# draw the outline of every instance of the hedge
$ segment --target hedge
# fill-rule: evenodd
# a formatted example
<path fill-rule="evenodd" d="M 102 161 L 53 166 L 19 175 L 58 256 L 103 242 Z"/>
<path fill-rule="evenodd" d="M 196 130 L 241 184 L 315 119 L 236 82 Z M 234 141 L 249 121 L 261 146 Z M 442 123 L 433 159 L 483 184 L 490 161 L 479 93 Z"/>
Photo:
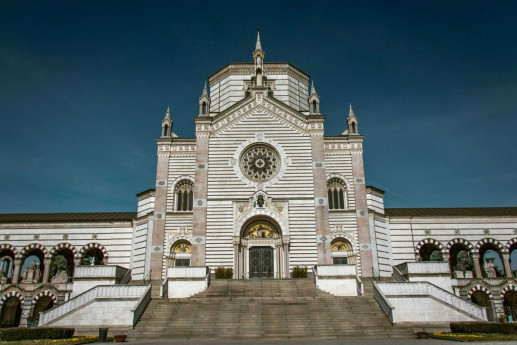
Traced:
<path fill-rule="evenodd" d="M 517 334 L 517 323 L 498 323 L 476 322 L 455 322 L 450 324 L 451 331 L 454 333 L 487 333 L 510 334 Z"/>
<path fill-rule="evenodd" d="M 293 267 L 293 271 L 292 276 L 294 278 L 307 278 L 308 276 L 307 267 L 303 267 L 295 266 L 297 267 Z"/>
<path fill-rule="evenodd" d="M 70 338 L 73 336 L 75 329 L 73 328 L 26 328 L 17 327 L 15 328 L 10 328 L 0 329 L 0 340 L 3 341 L 31 340 L 40 339 L 61 339 Z"/>
<path fill-rule="evenodd" d="M 215 271 L 215 278 L 218 279 L 232 279 L 233 275 L 233 269 L 231 268 L 218 267 Z"/>

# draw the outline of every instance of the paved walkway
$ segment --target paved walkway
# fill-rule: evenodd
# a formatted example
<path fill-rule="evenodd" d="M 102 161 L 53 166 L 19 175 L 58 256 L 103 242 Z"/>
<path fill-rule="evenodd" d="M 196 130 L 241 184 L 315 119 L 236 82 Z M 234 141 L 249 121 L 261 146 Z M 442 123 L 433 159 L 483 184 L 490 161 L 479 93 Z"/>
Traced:
<path fill-rule="evenodd" d="M 129 342 L 130 344 L 151 345 L 238 345 L 410 345 L 414 344 L 419 345 L 440 345 L 459 344 L 458 342 L 430 339 L 423 340 L 417 339 L 347 339 L 325 340 L 311 339 L 309 340 L 266 340 L 262 341 L 258 340 L 161 340 L 141 341 Z M 475 345 L 509 345 L 511 342 L 476 342 Z"/>

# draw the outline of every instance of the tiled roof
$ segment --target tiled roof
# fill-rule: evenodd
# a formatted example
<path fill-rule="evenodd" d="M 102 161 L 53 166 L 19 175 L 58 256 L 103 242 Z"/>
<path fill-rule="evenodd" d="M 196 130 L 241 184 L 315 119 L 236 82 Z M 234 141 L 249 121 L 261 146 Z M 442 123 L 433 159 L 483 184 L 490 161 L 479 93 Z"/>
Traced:
<path fill-rule="evenodd" d="M 104 213 L 34 213 L 4 214 L 0 214 L 0 223 L 8 223 L 53 222 L 93 222 L 100 221 L 104 222 L 109 221 L 130 221 L 136 218 L 137 212 L 106 212 Z"/>
<path fill-rule="evenodd" d="M 440 217 L 454 217 L 463 216 L 467 217 L 484 216 L 517 216 L 517 207 L 482 207 L 478 208 L 389 208 L 385 209 L 386 216 L 393 217 L 431 217 L 435 216 Z"/>

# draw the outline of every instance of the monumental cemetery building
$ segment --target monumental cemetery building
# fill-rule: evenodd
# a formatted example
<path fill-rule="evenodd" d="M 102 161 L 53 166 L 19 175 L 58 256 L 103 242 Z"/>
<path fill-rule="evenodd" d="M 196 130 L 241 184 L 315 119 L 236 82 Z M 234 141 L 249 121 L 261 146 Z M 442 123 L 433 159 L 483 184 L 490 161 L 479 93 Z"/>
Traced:
<path fill-rule="evenodd" d="M 290 280 L 294 268 L 306 268 L 316 287 L 336 296 L 361 296 L 368 283 L 380 308 L 392 323 L 417 322 L 446 322 L 452 320 L 496 320 L 502 316 L 517 318 L 517 207 L 489 208 L 466 208 L 392 209 L 384 207 L 384 191 L 367 184 L 363 161 L 363 137 L 358 120 L 351 106 L 340 136 L 325 136 L 325 116 L 320 111 L 320 98 L 309 75 L 290 63 L 267 62 L 259 37 L 249 63 L 229 63 L 210 76 L 198 101 L 198 115 L 194 118 L 195 138 L 184 138 L 174 132 L 173 117 L 168 108 L 163 119 L 157 144 L 156 186 L 137 195 L 136 212 L 39 214 L 0 214 L 0 321 L 2 327 L 65 324 L 79 326 L 115 325 L 133 327 L 151 298 L 184 298 L 202 292 L 213 283 L 214 271 L 220 267 L 231 269 L 233 280 Z M 414 308 L 418 305 L 432 314 L 415 314 Z"/>

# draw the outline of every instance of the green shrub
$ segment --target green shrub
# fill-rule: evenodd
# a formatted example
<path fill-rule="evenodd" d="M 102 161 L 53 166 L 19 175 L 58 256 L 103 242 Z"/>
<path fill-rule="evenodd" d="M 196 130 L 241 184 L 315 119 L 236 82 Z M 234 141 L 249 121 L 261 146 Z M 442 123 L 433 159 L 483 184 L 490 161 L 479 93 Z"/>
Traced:
<path fill-rule="evenodd" d="M 218 267 L 215 271 L 215 278 L 218 279 L 232 279 L 233 275 L 233 269 L 231 268 Z"/>
<path fill-rule="evenodd" d="M 297 266 L 293 268 L 293 272 L 292 277 L 295 278 L 308 278 L 307 267 L 301 267 Z"/>
<path fill-rule="evenodd" d="M 506 324 L 502 323 L 473 322 L 455 322 L 450 324 L 451 331 L 454 333 L 488 333 L 511 334 L 517 334 L 517 323 L 510 323 Z"/>
<path fill-rule="evenodd" d="M 75 329 L 73 328 L 25 328 L 17 327 L 15 328 L 10 328 L 0 329 L 0 340 L 3 341 L 31 340 L 40 339 L 61 339 L 70 338 L 73 336 Z"/>

